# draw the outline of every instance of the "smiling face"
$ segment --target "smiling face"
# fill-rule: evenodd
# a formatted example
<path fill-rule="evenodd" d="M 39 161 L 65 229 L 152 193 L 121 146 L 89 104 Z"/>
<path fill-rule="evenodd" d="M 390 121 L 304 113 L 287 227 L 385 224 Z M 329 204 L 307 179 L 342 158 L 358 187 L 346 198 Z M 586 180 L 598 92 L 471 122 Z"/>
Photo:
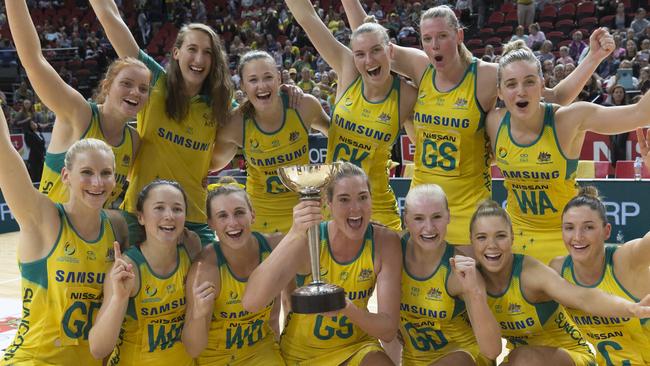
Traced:
<path fill-rule="evenodd" d="M 183 35 L 184 39 L 180 46 L 173 49 L 173 59 L 177 61 L 184 81 L 188 90 L 200 90 L 204 82 L 208 76 L 212 67 L 213 55 L 216 51 L 212 47 L 211 37 L 205 32 L 198 30 L 189 30 Z"/>
<path fill-rule="evenodd" d="M 117 108 L 124 117 L 135 117 L 147 102 L 149 95 L 149 86 L 151 74 L 148 69 L 133 65 L 122 68 L 111 83 L 108 89 L 105 101 L 106 107 L 111 109 Z"/>
<path fill-rule="evenodd" d="M 423 19 L 420 24 L 422 46 L 430 61 L 437 70 L 441 70 L 458 62 L 460 56 L 458 52 L 458 47 L 463 41 L 464 34 L 462 29 L 456 29 L 450 26 L 446 19 L 442 17 L 431 18 Z"/>
<path fill-rule="evenodd" d="M 80 200 L 85 205 L 92 208 L 99 209 L 104 205 L 115 185 L 115 180 L 114 169 L 115 163 L 113 155 L 106 151 L 98 150 L 85 150 L 77 153 L 74 157 L 74 161 L 62 169 L 62 181 L 68 186 L 70 194 L 70 200 Z"/>
<path fill-rule="evenodd" d="M 208 221 L 209 226 L 215 231 L 221 243 L 235 249 L 244 247 L 248 242 L 251 236 L 251 227 L 255 217 L 245 197 L 245 192 L 241 191 L 217 195 L 210 200 L 210 217 Z"/>
<path fill-rule="evenodd" d="M 420 195 L 416 199 L 409 203 L 404 215 L 404 220 L 406 228 L 410 234 L 412 240 L 415 244 L 424 248 L 429 248 L 438 246 L 444 243 L 448 225 L 450 221 L 449 212 L 444 197 L 431 195 Z"/>
<path fill-rule="evenodd" d="M 532 118 L 538 110 L 544 85 L 536 64 L 528 61 L 515 61 L 505 65 L 502 69 L 501 80 L 498 89 L 499 96 L 504 102 L 508 110 L 514 116 L 520 119 Z"/>
<path fill-rule="evenodd" d="M 377 32 L 366 32 L 356 35 L 351 41 L 351 45 L 354 63 L 362 77 L 364 82 L 369 85 L 382 85 L 391 77 L 390 72 L 390 47 L 386 45 L 381 34 Z"/>
<path fill-rule="evenodd" d="M 332 219 L 348 238 L 355 240 L 359 240 L 363 239 L 365 233 L 371 217 L 371 199 L 367 179 L 362 176 L 350 176 L 338 179 L 335 183 L 332 192 L 332 198 L 329 202 L 331 210 Z"/>
<path fill-rule="evenodd" d="M 598 212 L 585 205 L 582 206 L 577 206 L 567 209 L 563 216 L 562 229 L 562 234 L 563 240 L 568 251 L 574 260 L 582 262 L 591 262 L 596 258 L 603 256 L 605 242 L 609 237 L 611 233 L 611 224 L 603 222 Z"/>
<path fill-rule="evenodd" d="M 494 273 L 500 272 L 505 269 L 511 259 L 513 238 L 512 228 L 504 218 L 497 216 L 484 216 L 476 219 L 472 225 L 471 240 L 475 255 L 477 260 L 485 270 Z"/>
<path fill-rule="evenodd" d="M 152 188 L 148 193 L 146 198 L 143 203 L 142 210 L 137 213 L 139 223 L 144 226 L 146 234 L 147 240 L 155 239 L 161 242 L 176 244 L 184 228 L 186 213 L 186 208 L 183 193 L 177 188 L 168 184 L 161 184 Z"/>
<path fill-rule="evenodd" d="M 280 77 L 275 64 L 272 59 L 264 57 L 251 60 L 245 63 L 241 69 L 242 77 L 242 88 L 249 100 L 256 109 L 266 108 L 279 101 L 279 97 Z"/>

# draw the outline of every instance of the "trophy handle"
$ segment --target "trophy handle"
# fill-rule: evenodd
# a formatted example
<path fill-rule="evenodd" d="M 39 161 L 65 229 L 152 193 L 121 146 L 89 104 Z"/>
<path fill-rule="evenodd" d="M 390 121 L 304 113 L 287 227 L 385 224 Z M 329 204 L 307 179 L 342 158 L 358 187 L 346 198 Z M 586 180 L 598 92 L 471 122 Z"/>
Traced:
<path fill-rule="evenodd" d="M 308 229 L 308 243 L 310 256 L 310 260 L 312 276 L 313 283 L 322 283 L 320 273 L 320 256 L 319 245 L 320 241 L 319 228 L 320 224 L 316 224 Z"/>

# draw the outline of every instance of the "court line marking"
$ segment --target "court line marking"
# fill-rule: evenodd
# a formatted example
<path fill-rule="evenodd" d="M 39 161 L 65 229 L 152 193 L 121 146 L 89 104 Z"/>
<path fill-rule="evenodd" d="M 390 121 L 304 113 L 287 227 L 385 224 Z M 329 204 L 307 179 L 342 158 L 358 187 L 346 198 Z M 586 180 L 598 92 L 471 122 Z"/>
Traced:
<path fill-rule="evenodd" d="M 0 285 L 16 281 L 20 280 L 20 277 L 15 277 L 17 278 L 1 281 L 0 280 Z"/>

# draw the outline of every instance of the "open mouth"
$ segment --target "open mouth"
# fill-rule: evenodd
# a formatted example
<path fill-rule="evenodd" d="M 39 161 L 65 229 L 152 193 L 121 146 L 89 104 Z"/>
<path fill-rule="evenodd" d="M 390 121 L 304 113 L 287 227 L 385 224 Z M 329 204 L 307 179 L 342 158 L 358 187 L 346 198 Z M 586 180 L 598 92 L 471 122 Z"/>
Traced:
<path fill-rule="evenodd" d="M 526 108 L 528 106 L 529 102 L 525 101 L 519 101 L 521 102 L 516 102 L 517 107 L 522 108 Z"/>
<path fill-rule="evenodd" d="M 260 93 L 256 95 L 257 99 L 262 100 L 267 100 L 271 98 L 271 93 L 269 92 L 265 92 L 267 93 Z"/>
<path fill-rule="evenodd" d="M 202 73 L 205 69 L 203 67 L 199 67 L 190 65 L 189 68 L 192 71 L 198 73 Z"/>
<path fill-rule="evenodd" d="M 356 229 L 361 228 L 362 222 L 362 216 L 357 216 L 359 217 L 349 217 L 347 220 L 348 225 L 352 228 Z"/>
<path fill-rule="evenodd" d="M 88 194 L 92 196 L 99 197 L 104 195 L 105 193 L 105 191 L 94 192 L 88 191 L 84 191 Z"/>
<path fill-rule="evenodd" d="M 439 236 L 436 234 L 430 234 L 426 235 L 422 234 L 424 235 L 420 235 L 420 238 L 425 241 L 433 241 Z"/>
<path fill-rule="evenodd" d="M 175 226 L 166 225 L 164 226 L 159 226 L 159 228 L 161 231 L 168 232 L 174 232 L 175 228 Z"/>
<path fill-rule="evenodd" d="M 580 251 L 585 249 L 589 246 L 587 245 L 572 245 L 572 248 L 578 251 Z"/>
<path fill-rule="evenodd" d="M 434 56 L 434 60 L 437 62 L 441 62 L 443 60 L 443 56 L 439 55 L 435 55 L 437 56 Z"/>
<path fill-rule="evenodd" d="M 138 101 L 132 99 L 126 98 L 122 100 L 130 106 L 134 106 L 134 107 L 138 105 Z"/>
<path fill-rule="evenodd" d="M 380 66 L 376 66 L 376 67 L 369 69 L 367 71 L 370 76 L 375 76 L 379 75 L 380 71 L 381 71 L 381 67 Z"/>
<path fill-rule="evenodd" d="M 485 254 L 484 256 L 488 262 L 497 262 L 502 256 L 502 254 Z"/>
<path fill-rule="evenodd" d="M 237 239 L 241 237 L 243 233 L 243 230 L 232 230 L 230 231 L 226 231 L 226 235 L 230 238 L 235 239 Z"/>

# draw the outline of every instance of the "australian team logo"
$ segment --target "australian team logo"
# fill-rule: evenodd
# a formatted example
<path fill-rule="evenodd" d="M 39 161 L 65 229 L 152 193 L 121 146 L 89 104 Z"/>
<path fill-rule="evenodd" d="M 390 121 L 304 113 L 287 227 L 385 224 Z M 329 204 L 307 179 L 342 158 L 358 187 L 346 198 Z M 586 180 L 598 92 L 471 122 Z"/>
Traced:
<path fill-rule="evenodd" d="M 122 166 L 127 167 L 130 165 L 131 158 L 130 155 L 124 155 L 122 159 Z"/>
<path fill-rule="evenodd" d="M 86 257 L 88 260 L 92 260 L 92 261 L 96 260 L 96 256 L 94 251 L 89 250 L 88 252 L 87 250 L 87 254 Z"/>
<path fill-rule="evenodd" d="M 440 300 L 442 297 L 442 292 L 437 288 L 431 288 L 427 293 L 426 298 L 430 300 Z"/>
<path fill-rule="evenodd" d="M 552 163 L 551 158 L 551 154 L 547 152 L 541 151 L 543 152 L 540 152 L 537 159 L 538 163 L 543 164 L 547 164 Z"/>
<path fill-rule="evenodd" d="M 67 256 L 71 256 L 75 254 L 76 250 L 76 246 L 74 242 L 66 241 L 66 242 L 64 245 L 64 252 Z"/>
<path fill-rule="evenodd" d="M 361 282 L 366 281 L 371 279 L 372 275 L 372 271 L 369 269 L 362 269 L 359 274 L 358 278 L 358 282 Z"/>
<path fill-rule="evenodd" d="M 514 303 L 510 303 L 508 307 L 508 313 L 512 314 L 516 314 L 521 313 L 521 305 Z"/>
<path fill-rule="evenodd" d="M 454 104 L 454 108 L 457 109 L 467 109 L 468 103 L 467 99 L 463 98 L 458 98 L 455 102 Z"/>
<path fill-rule="evenodd" d="M 297 131 L 292 131 L 289 135 L 289 141 L 292 142 L 293 142 L 299 139 L 300 135 L 301 134 Z"/>
<path fill-rule="evenodd" d="M 347 108 L 348 107 L 352 106 L 353 102 L 349 97 L 346 97 L 345 102 L 344 100 L 344 104 Z"/>
<path fill-rule="evenodd" d="M 233 304 L 240 303 L 239 294 L 236 292 L 231 290 L 230 292 L 229 290 L 229 298 L 226 303 L 227 304 Z"/>
<path fill-rule="evenodd" d="M 350 274 L 346 271 L 342 271 L 339 276 L 339 279 L 342 281 L 344 281 L 348 279 L 349 275 Z"/>
<path fill-rule="evenodd" d="M 251 148 L 252 149 L 258 149 L 259 147 L 259 141 L 256 139 L 250 139 L 249 141 L 249 145 Z"/>
<path fill-rule="evenodd" d="M 411 287 L 410 292 L 410 293 L 412 297 L 416 297 L 419 296 L 420 289 L 417 287 Z"/>
<path fill-rule="evenodd" d="M 503 159 L 507 156 L 508 152 L 504 147 L 499 147 L 498 152 L 497 150 L 498 157 Z"/>
<path fill-rule="evenodd" d="M 390 123 L 391 117 L 390 115 L 384 112 L 385 113 L 381 113 L 378 117 L 378 121 L 385 124 Z"/>
<path fill-rule="evenodd" d="M 175 284 L 169 284 L 166 286 L 166 290 L 168 294 L 171 294 L 175 292 L 176 290 Z"/>
<path fill-rule="evenodd" d="M 211 118 L 210 114 L 206 113 L 204 113 L 203 116 L 204 122 L 204 126 L 207 127 L 215 127 L 216 125 L 216 121 L 212 118 Z"/>

